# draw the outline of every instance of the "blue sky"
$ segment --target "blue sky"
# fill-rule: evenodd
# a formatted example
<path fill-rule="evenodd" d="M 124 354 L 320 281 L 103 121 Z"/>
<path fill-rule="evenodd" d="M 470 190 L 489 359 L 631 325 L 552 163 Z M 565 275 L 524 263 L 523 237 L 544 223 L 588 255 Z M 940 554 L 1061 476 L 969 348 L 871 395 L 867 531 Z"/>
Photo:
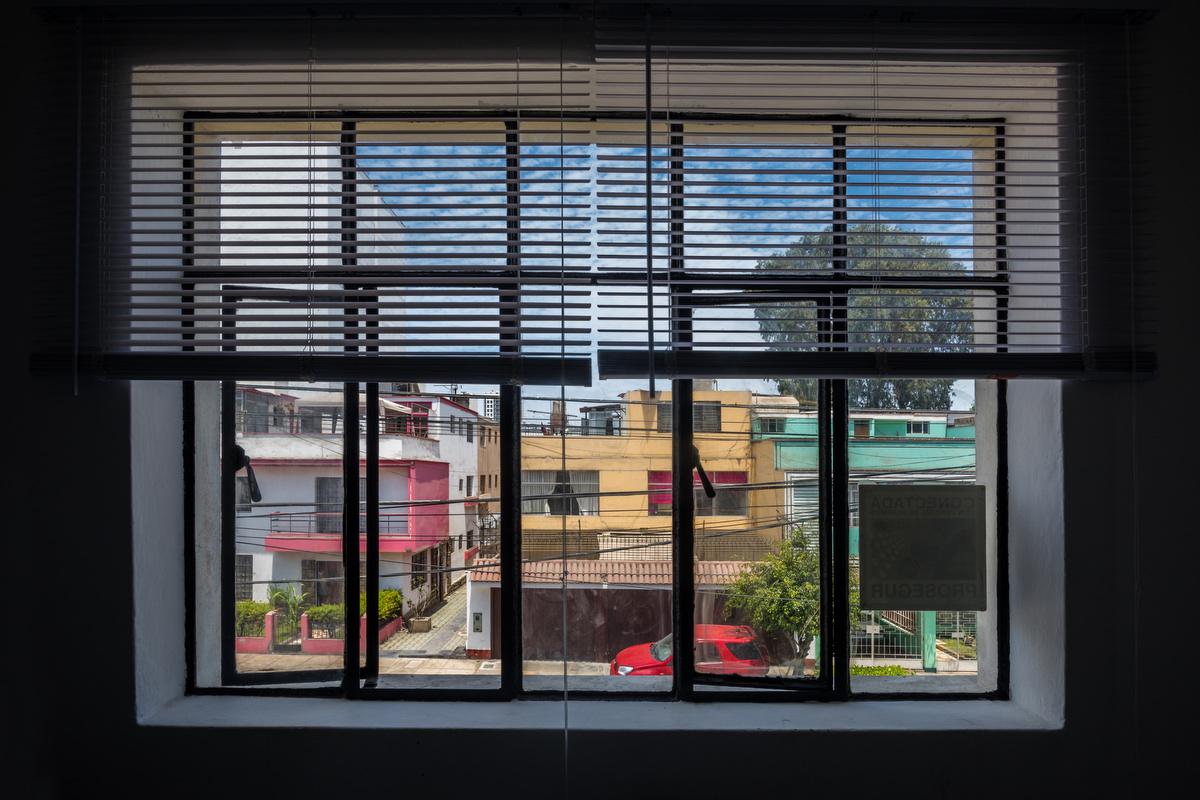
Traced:
<path fill-rule="evenodd" d="M 693 268 L 750 268 L 756 258 L 783 251 L 798 236 L 826 228 L 832 206 L 832 149 L 817 147 L 763 147 L 690 146 L 684 164 L 689 173 L 684 215 L 689 230 L 684 254 Z M 543 229 L 523 234 L 522 253 L 526 264 L 555 268 L 561 263 L 589 269 L 616 266 L 641 267 L 645 264 L 644 148 L 622 146 L 524 145 L 521 179 L 523 227 Z M 503 264 L 506 230 L 502 209 L 488 207 L 504 189 L 505 149 L 497 145 L 361 146 L 359 167 L 385 193 L 405 193 L 383 198 L 403 224 L 404 234 L 388 238 L 413 265 Z M 848 149 L 848 216 L 851 222 L 891 222 L 912 229 L 916 219 L 922 233 L 946 248 L 965 268 L 971 269 L 972 183 L 970 150 L 855 148 Z M 601 294 L 586 299 L 598 305 L 601 344 L 645 342 L 644 297 Z M 698 313 L 698 339 L 723 344 L 761 344 L 757 323 L 749 308 L 720 311 L 723 320 L 706 324 Z M 664 193 L 656 202 L 656 259 L 669 256 L 666 192 L 667 149 L 655 148 L 652 178 Z M 607 381 L 588 390 L 568 390 L 593 397 L 645 386 L 645 381 Z M 721 387 L 773 392 L 773 384 L 762 381 L 722 381 Z M 966 408 L 972 401 L 970 381 L 956 382 L 954 406 Z M 906 194 L 904 205 L 921 210 L 888 211 L 879 195 Z M 425 248 L 412 243 L 436 237 L 463 239 L 463 244 Z M 656 337 L 666 337 L 666 319 L 658 318 Z M 558 353 L 556 338 L 552 347 L 531 348 L 530 352 Z"/>

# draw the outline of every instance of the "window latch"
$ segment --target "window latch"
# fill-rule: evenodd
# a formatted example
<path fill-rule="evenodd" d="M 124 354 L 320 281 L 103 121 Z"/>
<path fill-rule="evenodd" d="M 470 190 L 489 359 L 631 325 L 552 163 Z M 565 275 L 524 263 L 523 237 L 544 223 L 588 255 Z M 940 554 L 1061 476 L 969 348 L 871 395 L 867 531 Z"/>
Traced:
<path fill-rule="evenodd" d="M 261 502 L 262 496 L 250 460 L 243 447 L 239 445 L 235 445 L 235 463 L 234 468 L 235 472 L 240 470 L 244 467 L 246 470 L 251 500 L 254 502 Z"/>
<path fill-rule="evenodd" d="M 715 497 L 716 491 L 701 463 L 698 447 L 692 445 L 692 455 L 693 465 L 699 476 L 706 495 L 710 499 Z"/>

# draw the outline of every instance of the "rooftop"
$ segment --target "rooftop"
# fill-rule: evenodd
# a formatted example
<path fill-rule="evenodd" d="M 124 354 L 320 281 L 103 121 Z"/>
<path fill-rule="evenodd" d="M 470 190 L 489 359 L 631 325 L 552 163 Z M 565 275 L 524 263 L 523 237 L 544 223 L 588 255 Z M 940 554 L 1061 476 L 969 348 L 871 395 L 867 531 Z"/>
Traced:
<path fill-rule="evenodd" d="M 616 560 L 566 559 L 567 580 L 571 583 L 602 584 L 671 585 L 672 564 L 667 560 Z M 725 585 L 731 583 L 746 567 L 746 561 L 696 561 L 696 585 Z M 561 583 L 563 571 L 563 559 L 550 559 L 522 563 L 522 583 Z M 469 574 L 474 582 L 500 583 L 500 566 L 498 561 L 490 560 L 479 563 Z"/>

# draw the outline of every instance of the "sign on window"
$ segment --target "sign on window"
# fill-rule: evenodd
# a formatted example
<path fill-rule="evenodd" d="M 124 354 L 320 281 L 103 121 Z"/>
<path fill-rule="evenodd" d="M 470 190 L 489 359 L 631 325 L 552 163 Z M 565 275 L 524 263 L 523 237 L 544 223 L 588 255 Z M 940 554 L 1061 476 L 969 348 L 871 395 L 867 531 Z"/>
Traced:
<path fill-rule="evenodd" d="M 986 610 L 985 487 L 972 485 L 948 486 L 878 485 L 864 484 L 859 487 L 861 608 L 867 610 Z"/>

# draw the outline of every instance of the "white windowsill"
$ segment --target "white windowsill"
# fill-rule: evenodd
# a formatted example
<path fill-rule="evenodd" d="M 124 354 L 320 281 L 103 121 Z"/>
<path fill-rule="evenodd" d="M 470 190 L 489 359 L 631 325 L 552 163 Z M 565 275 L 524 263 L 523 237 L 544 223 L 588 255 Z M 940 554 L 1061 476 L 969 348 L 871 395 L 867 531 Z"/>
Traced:
<path fill-rule="evenodd" d="M 570 701 L 570 729 L 584 731 L 872 731 L 1055 730 L 1062 727 L 1007 701 L 861 701 L 841 703 L 745 703 L 697 704 L 645 701 Z M 378 701 L 349 702 L 340 699 L 227 696 L 195 696 L 176 699 L 141 723 L 151 727 L 447 730 L 562 730 L 563 719 L 561 700 L 520 700 L 508 702 L 400 702 Z"/>

